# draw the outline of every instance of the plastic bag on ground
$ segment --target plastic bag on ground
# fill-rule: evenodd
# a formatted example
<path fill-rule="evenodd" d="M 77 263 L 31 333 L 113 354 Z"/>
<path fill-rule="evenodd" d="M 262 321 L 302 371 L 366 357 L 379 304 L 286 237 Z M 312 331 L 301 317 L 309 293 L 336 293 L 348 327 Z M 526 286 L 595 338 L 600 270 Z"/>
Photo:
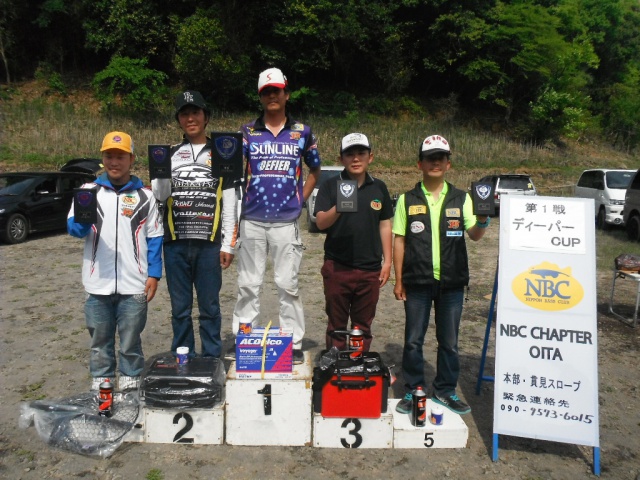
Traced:
<path fill-rule="evenodd" d="M 139 409 L 138 392 L 114 393 L 111 417 L 98 415 L 98 396 L 96 392 L 87 392 L 63 399 L 41 400 L 21 404 L 20 428 L 26 428 L 33 424 L 41 439 L 52 446 L 76 453 L 95 456 L 108 457 L 120 446 L 126 435 L 133 427 L 138 417 Z"/>

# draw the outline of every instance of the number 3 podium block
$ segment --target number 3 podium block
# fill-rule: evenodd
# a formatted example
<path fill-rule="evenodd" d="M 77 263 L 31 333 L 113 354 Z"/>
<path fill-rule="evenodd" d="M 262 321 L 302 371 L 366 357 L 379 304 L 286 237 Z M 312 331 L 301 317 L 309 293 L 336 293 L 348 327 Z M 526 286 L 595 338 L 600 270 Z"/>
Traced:
<path fill-rule="evenodd" d="M 263 379 L 249 378 L 239 379 L 233 361 L 227 375 L 226 390 L 226 443 L 232 445 L 261 446 L 303 446 L 311 444 L 311 406 L 312 398 L 311 381 L 312 371 L 308 352 L 304 352 L 305 360 L 303 364 L 293 366 L 293 374 L 291 379 L 281 379 L 267 378 Z"/>
<path fill-rule="evenodd" d="M 391 448 L 393 444 L 393 415 L 389 412 L 383 414 L 378 418 L 327 418 L 318 413 L 314 414 L 313 422 L 314 428 L 314 447 L 327 448 Z"/>
<path fill-rule="evenodd" d="M 393 412 L 394 437 L 393 447 L 398 448 L 465 448 L 468 440 L 468 428 L 460 415 L 454 413 L 444 408 L 443 424 L 438 426 L 432 424 L 427 420 L 426 427 L 416 427 L 411 424 L 409 415 L 396 412 L 395 408 L 399 400 L 393 399 L 389 401 L 388 411 Z M 426 408 L 428 417 L 434 403 L 428 398 Z"/>

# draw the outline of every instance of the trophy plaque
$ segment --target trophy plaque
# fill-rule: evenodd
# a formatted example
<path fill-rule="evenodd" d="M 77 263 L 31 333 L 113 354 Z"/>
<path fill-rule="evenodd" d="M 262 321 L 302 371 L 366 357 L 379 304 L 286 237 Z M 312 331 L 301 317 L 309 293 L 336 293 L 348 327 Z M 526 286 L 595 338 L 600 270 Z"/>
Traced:
<path fill-rule="evenodd" d="M 90 189 L 86 188 L 78 188 L 74 190 L 73 200 L 74 204 L 74 218 L 76 223 L 85 224 L 93 224 L 97 223 L 97 189 L 95 188 Z"/>
<path fill-rule="evenodd" d="M 473 213 L 477 216 L 495 216 L 494 186 L 490 183 L 473 182 L 471 185 L 471 194 L 473 202 Z"/>
<path fill-rule="evenodd" d="M 358 185 L 356 180 L 347 180 L 339 179 L 337 182 L 337 198 L 336 211 L 342 213 L 353 212 L 357 212 L 357 195 Z"/>
<path fill-rule="evenodd" d="M 212 145 L 212 174 L 214 177 L 221 176 L 231 176 L 235 179 L 239 179 L 242 177 L 243 157 L 243 149 L 242 151 L 243 139 L 241 133 L 221 132 L 211 132 Z"/>
<path fill-rule="evenodd" d="M 148 145 L 148 158 L 150 179 L 172 179 L 171 164 L 171 159 L 169 154 L 170 146 L 168 145 Z"/>

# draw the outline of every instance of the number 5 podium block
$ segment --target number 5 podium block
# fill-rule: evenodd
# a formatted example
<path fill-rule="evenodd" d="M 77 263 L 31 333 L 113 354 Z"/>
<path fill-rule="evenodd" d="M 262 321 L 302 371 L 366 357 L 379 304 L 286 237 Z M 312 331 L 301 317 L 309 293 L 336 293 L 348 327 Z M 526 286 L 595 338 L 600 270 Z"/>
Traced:
<path fill-rule="evenodd" d="M 436 426 L 427 421 L 426 427 L 416 427 L 411 424 L 409 416 L 395 411 L 398 399 L 389 400 L 388 411 L 393 412 L 394 437 L 393 448 L 465 448 L 468 440 L 468 428 L 460 415 L 443 408 L 444 413 L 442 425 Z M 432 407 L 437 406 L 428 398 L 426 407 L 428 417 Z"/>

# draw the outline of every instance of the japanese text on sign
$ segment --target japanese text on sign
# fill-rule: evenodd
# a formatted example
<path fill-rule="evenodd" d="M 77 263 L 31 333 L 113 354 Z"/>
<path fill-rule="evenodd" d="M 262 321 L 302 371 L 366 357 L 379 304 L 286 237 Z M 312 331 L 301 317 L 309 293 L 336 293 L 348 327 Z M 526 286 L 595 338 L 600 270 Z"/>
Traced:
<path fill-rule="evenodd" d="M 510 235 L 510 248 L 517 250 L 535 250 L 556 253 L 585 254 L 586 250 L 584 217 L 580 203 L 567 199 L 548 197 L 528 197 L 518 198 L 512 197 L 511 201 L 510 214 L 508 219 Z"/>

